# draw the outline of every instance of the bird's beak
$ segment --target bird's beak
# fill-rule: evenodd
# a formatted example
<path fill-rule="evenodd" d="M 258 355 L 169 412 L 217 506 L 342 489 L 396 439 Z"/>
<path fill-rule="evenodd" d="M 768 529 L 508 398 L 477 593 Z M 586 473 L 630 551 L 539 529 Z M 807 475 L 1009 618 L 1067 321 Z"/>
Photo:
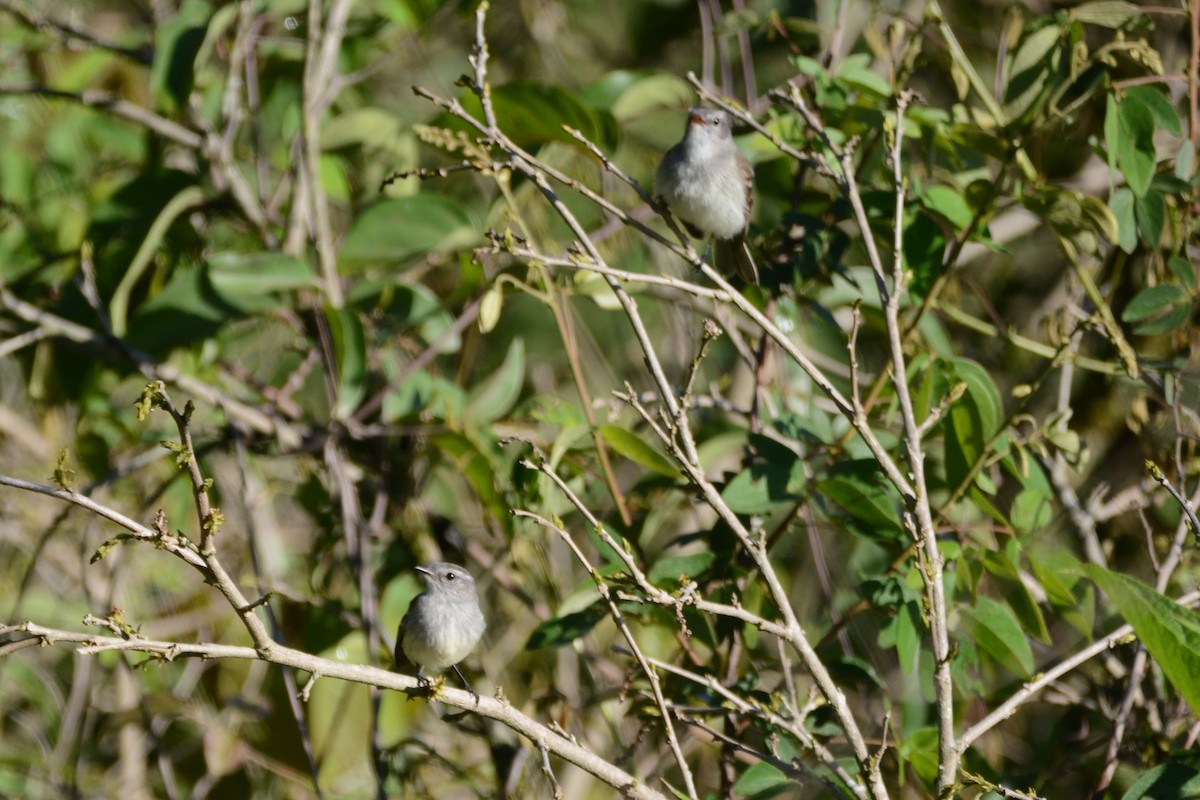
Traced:
<path fill-rule="evenodd" d="M 415 571 L 419 572 L 428 577 L 433 577 L 434 573 L 430 570 L 421 566 L 417 566 L 419 567 L 415 567 Z"/>
<path fill-rule="evenodd" d="M 701 116 L 694 114 L 689 115 L 689 124 L 704 124 L 704 120 Z"/>

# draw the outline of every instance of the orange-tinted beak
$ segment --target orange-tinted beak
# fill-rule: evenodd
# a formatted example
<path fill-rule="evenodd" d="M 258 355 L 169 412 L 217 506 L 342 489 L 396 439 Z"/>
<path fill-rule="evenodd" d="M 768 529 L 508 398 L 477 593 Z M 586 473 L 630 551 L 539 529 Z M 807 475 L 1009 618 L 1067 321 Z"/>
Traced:
<path fill-rule="evenodd" d="M 692 113 L 689 117 L 689 124 L 704 124 L 705 120 L 700 116 Z"/>

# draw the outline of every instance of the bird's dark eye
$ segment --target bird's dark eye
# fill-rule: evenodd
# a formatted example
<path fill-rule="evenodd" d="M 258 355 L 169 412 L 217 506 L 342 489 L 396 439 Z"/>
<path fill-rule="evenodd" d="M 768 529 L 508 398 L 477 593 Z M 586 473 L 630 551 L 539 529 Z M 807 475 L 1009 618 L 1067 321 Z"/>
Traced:
<path fill-rule="evenodd" d="M 446 572 L 444 577 L 448 580 L 453 580 L 457 577 L 455 573 L 450 572 Z"/>

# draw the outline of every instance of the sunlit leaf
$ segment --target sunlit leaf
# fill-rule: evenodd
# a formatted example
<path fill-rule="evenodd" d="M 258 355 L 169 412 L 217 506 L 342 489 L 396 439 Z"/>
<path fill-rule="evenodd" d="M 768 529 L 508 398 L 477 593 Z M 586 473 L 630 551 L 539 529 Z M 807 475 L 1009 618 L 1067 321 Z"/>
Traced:
<path fill-rule="evenodd" d="M 1145 12 L 1139 5 L 1121 0 L 1093 0 L 1068 9 L 1067 14 L 1069 18 L 1080 22 L 1112 28 L 1118 28 L 1123 27 L 1143 16 Z"/>
<path fill-rule="evenodd" d="M 1138 637 L 1195 714 L 1200 712 L 1200 614 L 1175 602 L 1133 577 L 1108 570 L 1095 564 L 1083 564 L 1080 568 L 1111 600 L 1120 614 L 1132 625 Z"/>
<path fill-rule="evenodd" d="M 604 425 L 599 428 L 600 435 L 614 450 L 633 462 L 670 478 L 678 478 L 682 475 L 674 462 L 652 447 L 642 438 L 627 429 L 614 425 Z"/>

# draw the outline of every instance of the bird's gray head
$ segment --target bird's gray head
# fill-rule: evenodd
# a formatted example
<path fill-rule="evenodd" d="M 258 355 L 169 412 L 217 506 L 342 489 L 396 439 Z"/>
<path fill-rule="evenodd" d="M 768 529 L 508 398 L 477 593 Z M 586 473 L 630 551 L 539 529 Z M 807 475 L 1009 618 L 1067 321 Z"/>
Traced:
<path fill-rule="evenodd" d="M 461 566 L 444 562 L 437 562 L 415 568 L 425 580 L 429 591 L 437 593 L 443 593 L 454 596 L 469 597 L 476 595 L 476 586 L 475 581 L 471 574 Z"/>
<path fill-rule="evenodd" d="M 696 107 L 688 110 L 687 136 L 701 136 L 714 139 L 727 140 L 732 137 L 732 128 L 730 116 L 723 110 L 704 107 Z"/>

